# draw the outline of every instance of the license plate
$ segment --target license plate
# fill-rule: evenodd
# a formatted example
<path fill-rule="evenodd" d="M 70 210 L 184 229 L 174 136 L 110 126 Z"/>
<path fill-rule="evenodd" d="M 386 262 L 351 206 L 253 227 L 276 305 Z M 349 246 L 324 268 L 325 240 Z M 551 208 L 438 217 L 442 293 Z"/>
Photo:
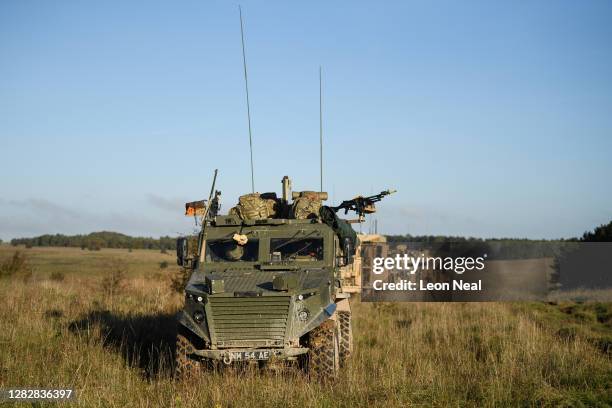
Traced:
<path fill-rule="evenodd" d="M 229 352 L 232 360 L 233 361 L 256 360 L 269 360 L 273 353 L 269 350 L 254 350 L 252 351 Z"/>

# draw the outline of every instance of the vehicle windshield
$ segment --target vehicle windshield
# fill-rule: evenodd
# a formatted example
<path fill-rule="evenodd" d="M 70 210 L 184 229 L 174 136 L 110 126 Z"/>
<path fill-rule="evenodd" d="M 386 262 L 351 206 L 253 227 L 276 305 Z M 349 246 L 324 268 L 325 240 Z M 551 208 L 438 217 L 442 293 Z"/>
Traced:
<path fill-rule="evenodd" d="M 276 238 L 270 240 L 270 258 L 272 262 L 289 261 L 316 261 L 323 260 L 324 253 L 323 238 Z"/>
<path fill-rule="evenodd" d="M 254 262 L 258 260 L 259 240 L 251 239 L 244 245 L 238 245 L 233 239 L 218 239 L 216 240 L 207 240 L 206 245 L 206 262 Z"/>

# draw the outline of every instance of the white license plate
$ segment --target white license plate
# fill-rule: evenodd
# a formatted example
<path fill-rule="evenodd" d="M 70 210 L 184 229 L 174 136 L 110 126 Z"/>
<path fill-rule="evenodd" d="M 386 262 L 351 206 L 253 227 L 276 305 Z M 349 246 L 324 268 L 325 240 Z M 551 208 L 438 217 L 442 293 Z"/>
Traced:
<path fill-rule="evenodd" d="M 256 360 L 269 360 L 272 354 L 270 350 L 254 350 L 252 351 L 229 352 L 232 360 L 233 361 Z"/>

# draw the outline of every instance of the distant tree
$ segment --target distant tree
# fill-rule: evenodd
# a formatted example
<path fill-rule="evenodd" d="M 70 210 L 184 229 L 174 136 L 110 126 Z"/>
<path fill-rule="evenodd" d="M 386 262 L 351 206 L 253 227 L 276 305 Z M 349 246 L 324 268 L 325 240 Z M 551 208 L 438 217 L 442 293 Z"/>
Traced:
<path fill-rule="evenodd" d="M 596 228 L 591 232 L 585 232 L 582 237 L 580 241 L 589 242 L 612 242 L 612 221 L 607 224 L 603 224 Z"/>

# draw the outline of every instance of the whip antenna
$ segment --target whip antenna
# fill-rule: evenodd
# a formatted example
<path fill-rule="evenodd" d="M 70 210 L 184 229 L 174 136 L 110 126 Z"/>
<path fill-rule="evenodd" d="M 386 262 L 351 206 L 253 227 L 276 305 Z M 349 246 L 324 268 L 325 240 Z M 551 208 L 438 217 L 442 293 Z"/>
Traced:
<path fill-rule="evenodd" d="M 251 123 L 250 106 L 248 86 L 247 67 L 245 52 L 244 32 L 243 25 L 243 21 L 241 7 L 239 4 L 239 9 L 241 29 L 241 33 L 242 51 L 243 61 L 244 75 L 246 96 L 247 108 L 248 128 L 249 136 L 250 156 L 251 176 L 252 192 L 255 193 L 254 184 L 254 178 L 253 155 L 252 136 Z"/>
<path fill-rule="evenodd" d="M 323 129 L 322 106 L 322 69 L 320 65 L 319 70 L 319 100 L 320 126 L 320 185 L 320 191 L 323 192 Z"/>

